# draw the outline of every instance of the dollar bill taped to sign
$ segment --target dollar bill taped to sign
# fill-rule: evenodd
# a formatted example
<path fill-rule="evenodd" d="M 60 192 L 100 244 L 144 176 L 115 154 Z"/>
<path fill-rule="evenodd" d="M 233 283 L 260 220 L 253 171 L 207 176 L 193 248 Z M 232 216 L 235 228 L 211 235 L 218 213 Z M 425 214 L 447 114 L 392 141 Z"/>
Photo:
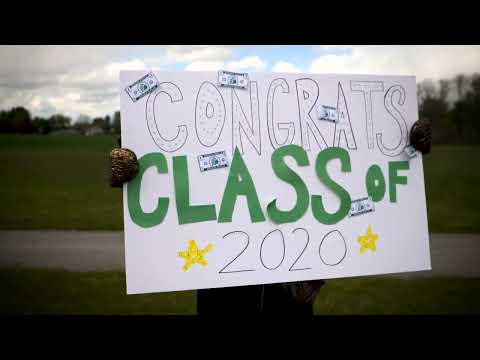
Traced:
<path fill-rule="evenodd" d="M 218 82 L 219 86 L 230 87 L 234 88 L 247 89 L 249 80 L 248 73 L 238 73 L 220 70 L 218 73 Z"/>
<path fill-rule="evenodd" d="M 225 151 L 222 151 L 198 156 L 198 160 L 200 168 L 200 171 L 204 172 L 205 171 L 226 167 L 228 166 L 227 156 Z"/>
<path fill-rule="evenodd" d="M 411 145 L 407 145 L 409 146 L 406 146 L 404 151 L 408 158 L 411 159 L 417 156 L 417 150 Z"/>
<path fill-rule="evenodd" d="M 349 217 L 361 215 L 366 213 L 373 212 L 374 210 L 374 204 L 371 198 L 372 197 L 364 197 L 366 198 L 362 198 L 355 200 L 351 201 L 351 206 L 349 214 Z"/>
<path fill-rule="evenodd" d="M 154 74 L 150 72 L 139 79 L 125 88 L 125 90 L 133 102 L 137 101 L 151 92 L 157 88 L 159 84 Z"/>
<path fill-rule="evenodd" d="M 120 71 L 120 97 L 122 146 L 134 152 L 138 159 L 139 171 L 135 178 L 123 185 L 123 197 L 126 282 L 127 294 L 177 291 L 306 281 L 430 270 L 431 265 L 423 164 L 423 156 L 418 151 L 413 162 L 407 154 L 411 129 L 418 117 L 417 89 L 415 76 L 287 73 L 258 72 L 246 74 L 221 71 L 155 71 L 147 75 L 140 71 Z"/>
<path fill-rule="evenodd" d="M 317 107 L 318 117 L 321 120 L 323 120 L 335 123 L 338 121 L 338 113 L 336 108 L 329 106 L 324 105 Z"/>

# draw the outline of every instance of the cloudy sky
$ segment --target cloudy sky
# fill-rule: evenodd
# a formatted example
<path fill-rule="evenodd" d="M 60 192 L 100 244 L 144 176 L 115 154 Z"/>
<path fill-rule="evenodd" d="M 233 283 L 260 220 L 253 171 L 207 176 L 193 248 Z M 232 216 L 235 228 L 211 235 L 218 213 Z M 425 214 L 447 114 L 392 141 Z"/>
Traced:
<path fill-rule="evenodd" d="M 143 69 L 164 70 L 215 70 L 224 69 L 253 72 L 258 71 L 291 72 L 378 74 L 401 75 L 415 75 L 418 82 L 428 78 L 433 80 L 451 77 L 459 73 L 469 74 L 480 71 L 480 46 L 301 46 L 0 46 L 0 110 L 16 106 L 25 106 L 36 116 L 48 116 L 54 113 L 61 113 L 71 116 L 74 120 L 81 114 L 92 117 L 110 114 L 119 109 L 119 92 L 118 73 L 120 69 L 131 70 Z"/>

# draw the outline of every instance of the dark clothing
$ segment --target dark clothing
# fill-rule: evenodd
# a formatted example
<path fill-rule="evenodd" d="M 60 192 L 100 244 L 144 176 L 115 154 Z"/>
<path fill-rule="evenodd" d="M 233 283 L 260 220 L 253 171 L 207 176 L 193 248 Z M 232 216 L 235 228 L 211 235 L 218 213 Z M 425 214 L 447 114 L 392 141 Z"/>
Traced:
<path fill-rule="evenodd" d="M 303 303 L 294 299 L 286 288 L 281 284 L 269 284 L 265 286 L 265 292 L 263 300 L 263 313 L 267 315 L 275 315 L 298 316 L 313 316 L 313 304 Z"/>
<path fill-rule="evenodd" d="M 208 315 L 255 314 L 259 314 L 261 309 L 261 300 L 262 286 L 260 285 L 255 285 L 251 286 L 229 287 L 221 288 L 205 289 L 197 290 L 197 311 L 198 315 Z"/>
<path fill-rule="evenodd" d="M 272 315 L 288 315 L 309 316 L 313 316 L 313 305 L 299 302 L 293 299 L 285 288 L 280 284 L 268 284 L 264 285 L 258 285 L 208 289 L 197 290 L 197 311 L 198 315 L 207 315 L 211 316 L 226 315 L 255 315 L 259 314 Z"/>

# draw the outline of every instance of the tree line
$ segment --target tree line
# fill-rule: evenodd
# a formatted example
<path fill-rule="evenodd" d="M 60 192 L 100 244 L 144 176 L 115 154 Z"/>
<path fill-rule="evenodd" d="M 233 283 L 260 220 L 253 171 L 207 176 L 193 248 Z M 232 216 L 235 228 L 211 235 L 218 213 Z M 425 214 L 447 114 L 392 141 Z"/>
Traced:
<path fill-rule="evenodd" d="M 71 133 L 83 135 L 94 134 L 120 134 L 120 112 L 116 111 L 113 116 L 107 115 L 104 117 L 99 117 L 91 118 L 81 114 L 74 123 L 70 117 L 60 114 L 55 114 L 48 117 L 32 117 L 29 111 L 23 107 L 14 107 L 13 109 L 0 111 L 0 133 L 42 134 L 43 135 L 54 133 Z"/>
<path fill-rule="evenodd" d="M 466 75 L 460 74 L 450 79 L 444 79 L 437 81 L 425 80 L 417 85 L 417 94 L 419 109 L 419 117 L 430 120 L 432 124 L 433 135 L 433 142 L 439 144 L 472 144 L 480 142 L 480 74 Z M 73 123 L 71 118 L 60 114 L 56 114 L 46 118 L 38 117 L 32 117 L 29 111 L 23 107 L 15 107 L 9 110 L 0 111 L 0 133 L 46 134 L 68 132 L 86 135 L 93 134 L 120 134 L 120 112 L 116 111 L 112 116 L 90 118 L 81 114 Z"/>
<path fill-rule="evenodd" d="M 443 79 L 436 82 L 429 80 L 425 80 L 417 85 L 417 95 L 419 107 L 419 117 L 429 119 L 432 125 L 432 131 L 433 143 L 444 144 L 453 144 L 457 143 L 470 144 L 480 143 L 480 74 L 475 74 L 468 76 L 460 74 L 450 79 Z"/>

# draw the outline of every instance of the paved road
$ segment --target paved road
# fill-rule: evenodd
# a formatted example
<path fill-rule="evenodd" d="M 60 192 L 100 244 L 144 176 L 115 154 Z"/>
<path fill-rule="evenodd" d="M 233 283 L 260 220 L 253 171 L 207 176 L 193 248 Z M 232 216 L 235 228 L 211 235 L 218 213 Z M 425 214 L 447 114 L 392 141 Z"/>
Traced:
<path fill-rule="evenodd" d="M 122 232 L 87 231 L 0 231 L 0 267 L 19 265 L 47 268 L 63 268 L 74 271 L 111 270 L 124 270 L 124 248 Z M 480 276 L 480 234 L 430 234 L 430 241 L 432 264 L 432 271 L 392 275 L 397 277 L 414 276 L 450 275 L 457 276 Z"/>

